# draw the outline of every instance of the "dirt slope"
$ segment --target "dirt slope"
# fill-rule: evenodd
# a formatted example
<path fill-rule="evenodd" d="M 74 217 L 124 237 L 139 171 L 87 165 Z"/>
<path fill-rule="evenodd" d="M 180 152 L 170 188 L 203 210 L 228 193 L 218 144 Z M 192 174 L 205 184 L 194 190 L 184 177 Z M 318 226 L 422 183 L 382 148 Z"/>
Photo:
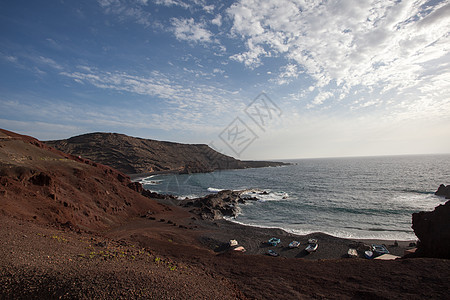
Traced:
<path fill-rule="evenodd" d="M 90 230 L 102 228 L 123 222 L 128 218 L 144 213 L 149 210 L 156 211 L 162 210 L 163 206 L 154 201 L 144 197 L 127 186 L 131 181 L 126 175 L 106 166 L 72 156 L 51 148 L 32 137 L 24 136 L 0 129 L 0 213 L 24 219 L 33 219 L 41 223 L 58 223 Z"/>

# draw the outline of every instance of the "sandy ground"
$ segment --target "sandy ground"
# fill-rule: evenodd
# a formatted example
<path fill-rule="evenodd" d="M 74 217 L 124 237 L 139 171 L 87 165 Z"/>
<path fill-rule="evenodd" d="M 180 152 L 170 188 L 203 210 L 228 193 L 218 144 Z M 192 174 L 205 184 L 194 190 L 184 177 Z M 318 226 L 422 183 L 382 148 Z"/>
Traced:
<path fill-rule="evenodd" d="M 274 235 L 280 237 L 284 245 L 294 237 L 304 244 L 308 237 L 295 237 L 280 230 L 246 227 L 224 221 L 208 222 L 193 220 L 191 216 L 169 211 L 149 218 L 136 218 L 123 225 L 93 234 L 83 232 L 79 233 L 2 216 L 0 222 L 0 295 L 4 298 L 68 298 L 89 299 L 134 298 L 167 299 L 308 299 L 312 298 L 325 299 L 425 299 L 447 299 L 450 286 L 450 261 L 437 259 L 406 259 L 391 261 L 341 258 L 353 241 L 339 239 L 322 234 L 311 235 L 320 240 L 318 252 L 305 256 L 299 256 L 301 249 L 288 250 L 283 247 L 277 247 L 282 257 L 270 257 L 264 254 L 268 248 L 260 242 Z M 244 254 L 216 249 L 232 236 L 249 250 Z"/>

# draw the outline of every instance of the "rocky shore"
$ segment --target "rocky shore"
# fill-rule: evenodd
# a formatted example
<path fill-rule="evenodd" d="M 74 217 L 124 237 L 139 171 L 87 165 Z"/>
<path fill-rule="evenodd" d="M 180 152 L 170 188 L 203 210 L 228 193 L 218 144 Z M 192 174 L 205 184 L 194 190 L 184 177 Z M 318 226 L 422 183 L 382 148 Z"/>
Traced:
<path fill-rule="evenodd" d="M 437 206 L 432 212 L 420 212 L 412 214 L 412 227 L 419 240 L 418 248 L 416 252 L 416 256 L 427 257 L 433 257 L 450 259 L 450 200 L 445 203 L 445 204 Z M 450 185 L 441 184 L 435 194 L 439 196 L 443 196 L 449 199 L 450 197 Z"/>

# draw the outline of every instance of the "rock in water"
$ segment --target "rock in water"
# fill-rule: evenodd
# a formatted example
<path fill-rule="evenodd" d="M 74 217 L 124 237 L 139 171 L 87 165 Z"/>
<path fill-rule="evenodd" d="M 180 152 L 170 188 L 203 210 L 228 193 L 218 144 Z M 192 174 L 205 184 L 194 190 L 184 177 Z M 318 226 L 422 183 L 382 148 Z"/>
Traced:
<path fill-rule="evenodd" d="M 435 193 L 435 195 L 441 196 L 445 196 L 447 198 L 445 199 L 450 199 L 450 185 L 445 186 L 444 184 L 441 184 L 438 189 Z"/>
<path fill-rule="evenodd" d="M 197 214 L 203 219 L 209 220 L 220 219 L 224 216 L 235 217 L 239 212 L 238 204 L 246 202 L 240 197 L 241 191 L 222 190 L 215 194 L 211 194 L 200 198 L 183 200 L 180 203 L 181 206 L 186 207 L 192 207 L 191 212 Z"/>
<path fill-rule="evenodd" d="M 417 256 L 443 258 L 450 258 L 450 201 L 447 201 L 444 205 L 440 205 L 435 208 L 434 211 L 426 212 L 413 213 L 412 218 L 412 227 L 419 240 L 417 254 Z"/>

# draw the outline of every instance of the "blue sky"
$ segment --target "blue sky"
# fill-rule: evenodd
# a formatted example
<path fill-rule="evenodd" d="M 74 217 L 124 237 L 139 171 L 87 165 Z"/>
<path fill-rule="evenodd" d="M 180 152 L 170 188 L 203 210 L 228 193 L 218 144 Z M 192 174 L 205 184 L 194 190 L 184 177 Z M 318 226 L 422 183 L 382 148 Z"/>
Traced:
<path fill-rule="evenodd" d="M 139 137 L 180 142 L 209 144 L 221 152 L 244 159 L 268 159 L 450 152 L 450 4 L 446 1 L 309 1 L 267 0 L 263 1 L 147 0 L 34 1 L 0 1 L 0 127 L 46 140 L 64 138 L 93 131 L 116 132 Z"/>

